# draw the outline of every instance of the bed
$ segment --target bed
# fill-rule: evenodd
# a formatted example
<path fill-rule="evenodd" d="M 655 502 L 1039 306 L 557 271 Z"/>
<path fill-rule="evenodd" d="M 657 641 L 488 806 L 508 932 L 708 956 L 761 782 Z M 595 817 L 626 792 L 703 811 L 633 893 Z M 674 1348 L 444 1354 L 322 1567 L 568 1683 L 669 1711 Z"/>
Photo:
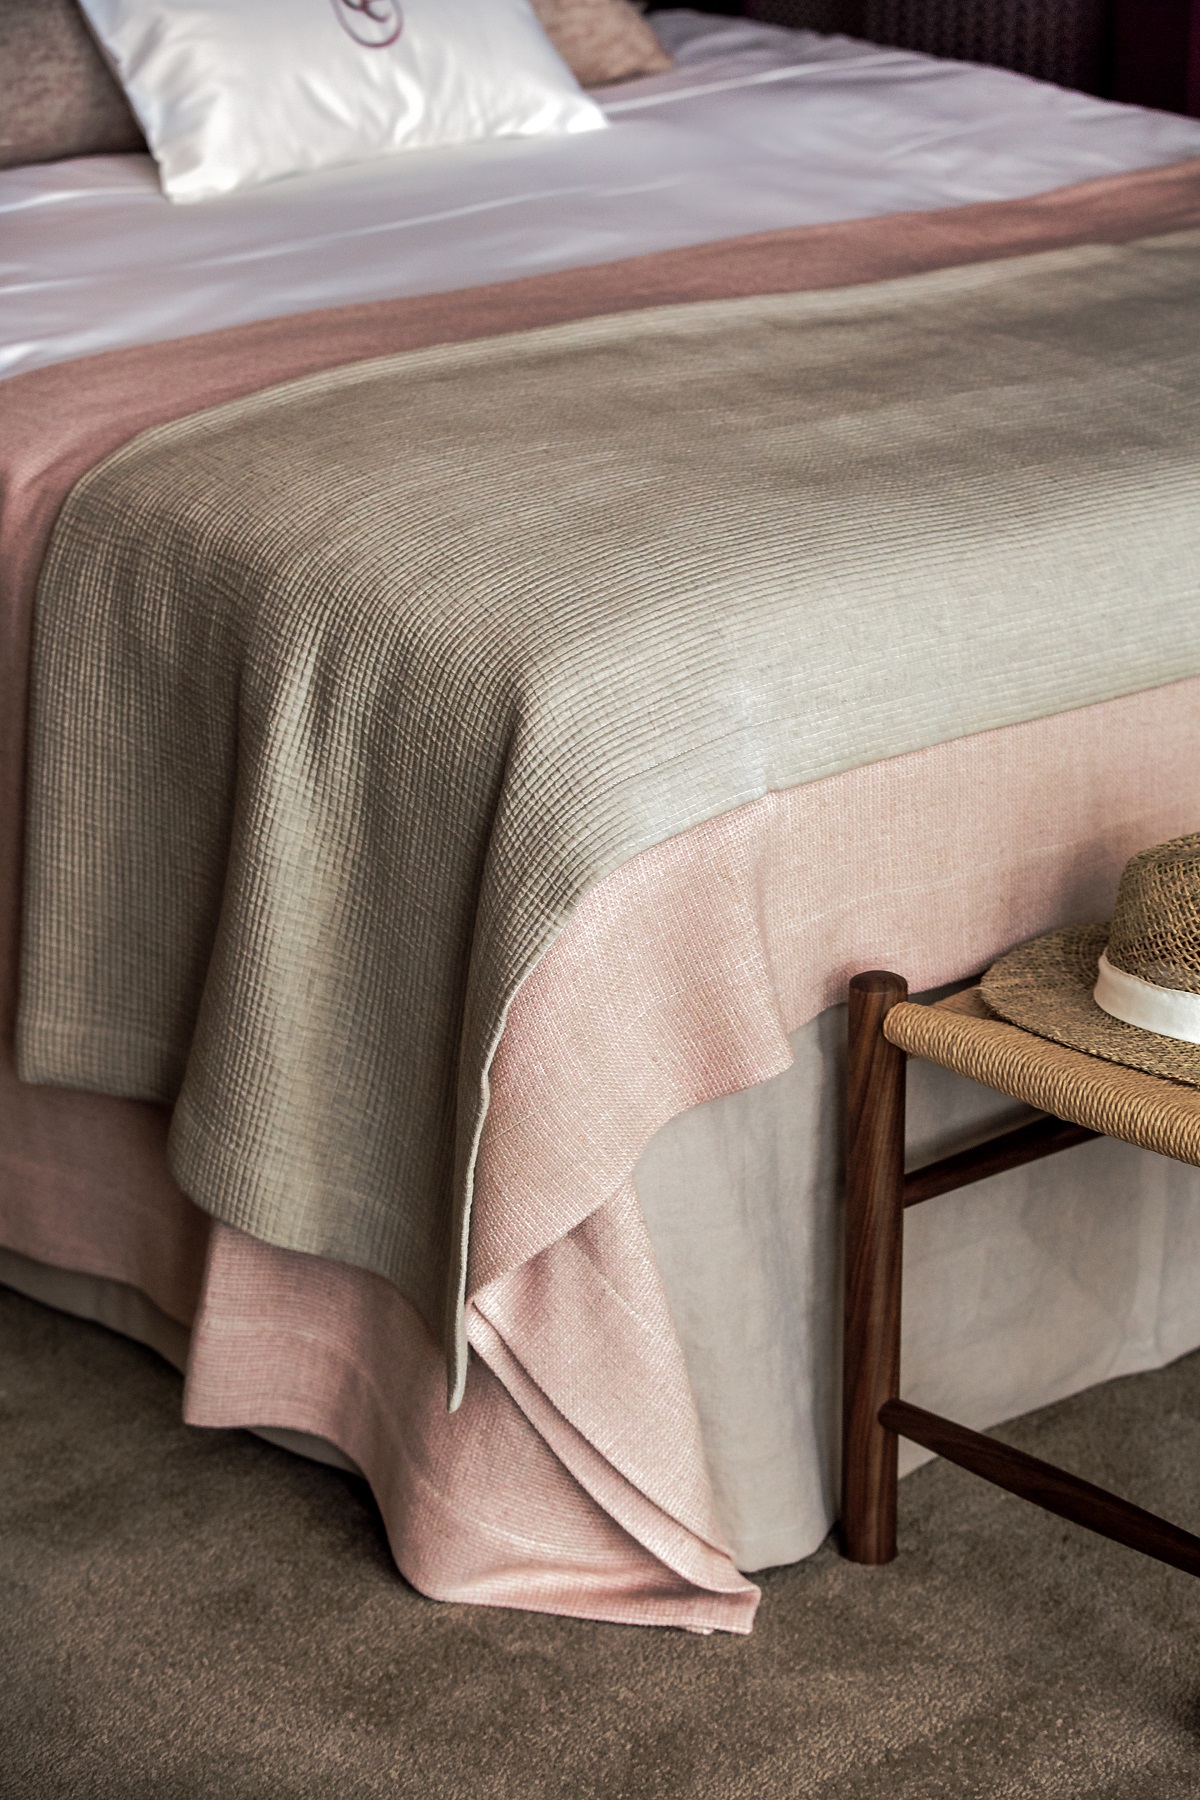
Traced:
<path fill-rule="evenodd" d="M 5 902 L 9 932 L 0 1277 L 21 1291 L 141 1338 L 186 1370 L 184 1417 L 206 1427 L 248 1426 L 363 1471 L 379 1501 L 399 1568 L 425 1593 L 630 1622 L 748 1630 L 758 1597 L 747 1573 L 811 1553 L 836 1517 L 840 998 L 855 967 L 900 966 L 927 989 L 968 978 L 1011 942 L 1069 920 L 1104 916 L 1126 855 L 1195 826 L 1200 660 L 1188 638 L 1198 569 L 1187 533 L 1169 581 L 1131 526 L 1133 566 L 1151 567 L 1178 642 L 1155 664 L 1132 620 L 1126 681 L 1107 666 L 1060 704 L 993 694 L 984 724 L 834 757 L 799 781 L 771 779 L 649 838 L 586 883 L 513 988 L 486 1070 L 488 1107 L 477 1142 L 456 1410 L 449 1411 L 436 1298 L 400 1289 L 360 1247 L 332 1254 L 185 1196 L 167 1168 L 167 1110 L 92 1078 L 16 1082 L 11 1061 L 28 612 L 21 612 L 57 510 L 76 480 L 147 428 L 379 357 L 470 360 L 479 342 L 566 331 L 603 350 L 656 323 L 802 296 L 813 337 L 848 306 L 942 304 L 946 275 L 990 294 L 1038 255 L 1117 280 L 1126 244 L 1186 244 L 1200 221 L 1200 124 L 1089 99 L 998 71 L 682 11 L 655 16 L 675 68 L 604 91 L 608 132 L 422 154 L 401 192 L 381 163 L 308 177 L 194 210 L 166 206 L 145 156 L 87 157 L 0 172 L 0 204 L 14 277 L 2 304 L 5 438 L 17 451 L 6 514 Z M 1111 1375 L 1158 1365 L 1200 1343 L 1200 1191 L 1190 1170 L 1103 1142 L 1005 1178 L 1005 1204 L 963 1195 L 910 1230 L 904 1381 L 911 1398 L 984 1426 Z M 968 1141 L 994 1113 L 987 1097 L 923 1068 L 913 1156 Z M 922 1307 L 922 1273 L 954 1304 Z"/>

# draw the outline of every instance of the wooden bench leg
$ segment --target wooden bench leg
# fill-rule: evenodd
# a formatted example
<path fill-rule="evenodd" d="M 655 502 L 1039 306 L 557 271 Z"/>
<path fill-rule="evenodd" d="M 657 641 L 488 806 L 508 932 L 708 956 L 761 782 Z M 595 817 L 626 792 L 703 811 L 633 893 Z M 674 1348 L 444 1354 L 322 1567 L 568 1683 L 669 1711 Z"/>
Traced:
<path fill-rule="evenodd" d="M 884 1038 L 881 1024 L 892 1006 L 907 998 L 907 981 L 891 972 L 873 971 L 855 976 L 850 983 L 843 1391 L 842 1532 L 844 1551 L 852 1561 L 874 1564 L 888 1562 L 896 1555 L 897 1436 L 879 1423 L 879 1409 L 899 1393 L 903 1201 L 905 1055 Z"/>

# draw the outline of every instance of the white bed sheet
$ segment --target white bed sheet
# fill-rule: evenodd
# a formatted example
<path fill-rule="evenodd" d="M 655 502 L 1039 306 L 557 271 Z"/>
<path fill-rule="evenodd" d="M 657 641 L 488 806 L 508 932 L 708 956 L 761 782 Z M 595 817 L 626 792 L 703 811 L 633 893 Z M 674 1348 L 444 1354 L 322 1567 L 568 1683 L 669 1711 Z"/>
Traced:
<path fill-rule="evenodd" d="M 678 60 L 674 72 L 603 90 L 612 129 L 582 136 L 500 141 L 424 152 L 288 180 L 191 208 L 173 207 L 162 197 L 148 156 L 91 157 L 0 172 L 0 374 L 87 354 L 325 306 L 462 287 L 778 228 L 1022 196 L 1090 178 L 1200 155 L 1200 122 L 1104 102 L 1005 72 L 681 10 L 655 16 L 655 26 Z"/>

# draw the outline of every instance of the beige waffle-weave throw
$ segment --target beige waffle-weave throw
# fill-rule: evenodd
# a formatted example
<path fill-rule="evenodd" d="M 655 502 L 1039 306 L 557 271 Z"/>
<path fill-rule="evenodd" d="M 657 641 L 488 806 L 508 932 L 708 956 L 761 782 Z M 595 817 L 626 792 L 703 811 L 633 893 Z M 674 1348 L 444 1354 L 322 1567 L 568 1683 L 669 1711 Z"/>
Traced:
<path fill-rule="evenodd" d="M 461 1319 L 473 1156 L 486 1106 L 486 1071 L 512 994 L 589 885 L 639 850 L 766 792 L 968 734 L 1200 672 L 1200 233 L 1120 248 L 1083 248 L 844 291 L 697 304 L 410 354 L 312 377 L 147 433 L 82 480 L 63 509 L 39 592 L 19 1057 L 24 1078 L 176 1102 L 171 1157 L 182 1187 L 213 1214 L 264 1239 L 380 1270 L 436 1321 Z"/>

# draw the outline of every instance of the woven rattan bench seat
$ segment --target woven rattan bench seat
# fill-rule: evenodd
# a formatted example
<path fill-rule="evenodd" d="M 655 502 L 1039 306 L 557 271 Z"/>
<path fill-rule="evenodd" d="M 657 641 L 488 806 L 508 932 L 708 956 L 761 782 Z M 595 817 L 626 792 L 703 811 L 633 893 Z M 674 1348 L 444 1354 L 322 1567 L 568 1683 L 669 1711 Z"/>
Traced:
<path fill-rule="evenodd" d="M 898 1048 L 1020 1100 L 1044 1112 L 1180 1161 L 1200 1166 L 1200 1090 L 1064 1047 L 1000 1020 L 987 1007 L 978 988 L 971 988 L 931 1006 L 902 1001 L 888 1011 L 883 1027 L 885 1037 Z"/>

